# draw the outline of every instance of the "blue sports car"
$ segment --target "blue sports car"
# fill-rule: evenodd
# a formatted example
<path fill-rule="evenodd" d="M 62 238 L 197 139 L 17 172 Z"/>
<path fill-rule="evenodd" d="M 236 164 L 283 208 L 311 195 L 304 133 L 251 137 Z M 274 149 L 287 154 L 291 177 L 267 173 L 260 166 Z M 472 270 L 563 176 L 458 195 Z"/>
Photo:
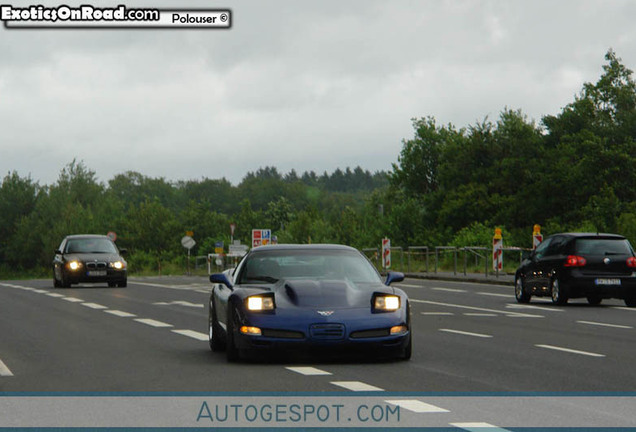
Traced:
<path fill-rule="evenodd" d="M 404 274 L 390 271 L 385 281 L 362 253 L 351 247 L 339 245 L 273 245 L 254 248 L 242 260 L 236 268 L 209 277 L 214 285 L 209 304 L 209 344 L 213 351 L 226 350 L 228 361 L 234 361 L 244 356 L 268 350 L 300 349 L 304 350 L 361 352 L 367 348 L 370 353 L 394 356 L 405 360 L 411 357 L 412 338 L 408 297 L 402 290 L 388 286 L 404 279 Z"/>

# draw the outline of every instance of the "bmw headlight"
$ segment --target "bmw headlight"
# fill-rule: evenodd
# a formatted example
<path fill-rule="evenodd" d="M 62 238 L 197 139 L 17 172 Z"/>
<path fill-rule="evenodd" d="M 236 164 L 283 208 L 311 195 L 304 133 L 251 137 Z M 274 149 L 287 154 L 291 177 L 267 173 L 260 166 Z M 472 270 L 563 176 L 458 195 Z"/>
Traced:
<path fill-rule="evenodd" d="M 125 268 L 125 264 L 121 261 L 114 261 L 116 262 L 109 263 L 110 267 L 111 267 L 118 270 Z"/>
<path fill-rule="evenodd" d="M 400 297 L 395 295 L 377 295 L 374 299 L 373 306 L 375 311 L 394 311 L 400 309 Z"/>
<path fill-rule="evenodd" d="M 273 296 L 268 296 L 257 295 L 251 296 L 246 298 L 246 305 L 248 310 L 253 311 L 264 311 L 273 310 L 275 307 L 275 305 Z"/>
<path fill-rule="evenodd" d="M 69 261 L 67 265 L 69 269 L 74 271 L 79 269 L 81 266 L 81 262 L 75 260 L 73 261 Z"/>

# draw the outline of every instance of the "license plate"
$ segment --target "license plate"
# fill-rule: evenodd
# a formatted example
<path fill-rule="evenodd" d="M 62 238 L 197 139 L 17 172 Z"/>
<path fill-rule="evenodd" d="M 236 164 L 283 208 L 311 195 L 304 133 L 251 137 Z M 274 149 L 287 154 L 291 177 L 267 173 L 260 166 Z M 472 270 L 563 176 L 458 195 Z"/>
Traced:
<path fill-rule="evenodd" d="M 88 271 L 87 274 L 89 276 L 106 276 L 107 274 L 108 273 L 104 270 L 96 270 L 92 271 Z"/>
<path fill-rule="evenodd" d="M 604 279 L 596 279 L 595 282 L 596 285 L 621 285 L 621 280 L 619 279 L 608 279 L 602 278 Z"/>

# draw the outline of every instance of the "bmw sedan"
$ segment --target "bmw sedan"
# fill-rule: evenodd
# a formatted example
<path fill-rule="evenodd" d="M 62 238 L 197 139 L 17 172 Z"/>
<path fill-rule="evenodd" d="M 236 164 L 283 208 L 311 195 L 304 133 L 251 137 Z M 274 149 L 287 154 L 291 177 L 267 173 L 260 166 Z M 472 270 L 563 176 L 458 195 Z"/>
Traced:
<path fill-rule="evenodd" d="M 589 303 L 595 305 L 600 304 L 603 299 L 616 298 L 623 300 L 628 307 L 636 307 L 636 255 L 630 243 L 625 237 L 614 234 L 574 233 L 561 233 L 546 238 L 522 263 L 515 275 L 515 295 L 518 302 L 523 303 L 529 302 L 532 296 L 549 296 L 555 304 L 566 304 L 570 298 L 586 298 Z"/>
<path fill-rule="evenodd" d="M 209 303 L 209 344 L 213 351 L 225 349 L 228 361 L 233 361 L 244 355 L 267 351 L 310 349 L 318 352 L 351 351 L 410 359 L 412 342 L 409 299 L 403 291 L 389 286 L 393 282 L 404 280 L 404 274 L 390 272 L 384 281 L 366 257 L 356 249 L 340 245 L 272 245 L 253 248 L 234 269 L 210 276 L 213 287 Z"/>
<path fill-rule="evenodd" d="M 55 252 L 53 263 L 53 278 L 55 287 L 69 287 L 73 284 L 85 282 L 106 282 L 109 287 L 127 287 L 127 264 L 121 255 L 127 252 L 123 249 L 119 250 L 111 239 L 102 235 L 70 235 L 65 238 Z"/>

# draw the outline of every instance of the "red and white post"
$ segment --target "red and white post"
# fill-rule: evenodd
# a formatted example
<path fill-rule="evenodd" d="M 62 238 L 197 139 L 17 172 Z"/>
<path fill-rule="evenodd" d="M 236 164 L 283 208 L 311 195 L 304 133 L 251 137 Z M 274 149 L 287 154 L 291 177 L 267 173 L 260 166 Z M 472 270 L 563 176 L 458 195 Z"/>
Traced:
<path fill-rule="evenodd" d="M 543 237 L 541 233 L 541 229 L 540 225 L 536 224 L 533 227 L 533 236 L 532 234 L 533 239 L 532 244 L 532 248 L 533 250 L 537 248 L 539 244 L 543 241 Z"/>
<path fill-rule="evenodd" d="M 386 238 L 382 238 L 382 260 L 383 268 L 385 269 L 389 269 L 391 265 L 391 252 L 390 239 Z"/>
<path fill-rule="evenodd" d="M 495 228 L 495 233 L 493 237 L 493 270 L 498 273 L 503 270 L 503 245 L 502 230 L 499 228 Z"/>

